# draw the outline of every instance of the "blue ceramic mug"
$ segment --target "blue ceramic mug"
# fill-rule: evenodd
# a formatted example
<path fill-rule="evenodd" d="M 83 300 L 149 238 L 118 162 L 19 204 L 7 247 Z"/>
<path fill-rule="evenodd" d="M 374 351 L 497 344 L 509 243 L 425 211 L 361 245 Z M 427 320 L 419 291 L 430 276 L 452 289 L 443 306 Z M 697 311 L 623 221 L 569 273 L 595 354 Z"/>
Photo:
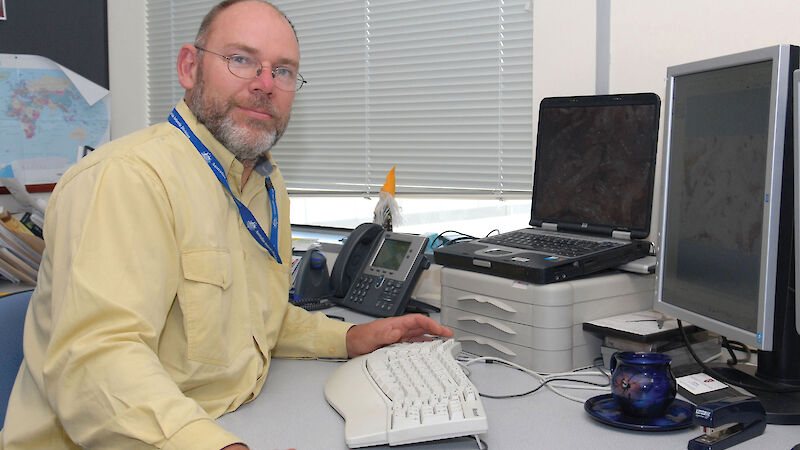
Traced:
<path fill-rule="evenodd" d="M 617 352 L 612 355 L 610 362 L 610 368 L 612 372 L 612 395 L 624 413 L 630 416 L 649 418 L 661 416 L 673 401 L 676 395 L 676 382 L 670 368 L 671 358 L 663 353 L 649 352 Z"/>

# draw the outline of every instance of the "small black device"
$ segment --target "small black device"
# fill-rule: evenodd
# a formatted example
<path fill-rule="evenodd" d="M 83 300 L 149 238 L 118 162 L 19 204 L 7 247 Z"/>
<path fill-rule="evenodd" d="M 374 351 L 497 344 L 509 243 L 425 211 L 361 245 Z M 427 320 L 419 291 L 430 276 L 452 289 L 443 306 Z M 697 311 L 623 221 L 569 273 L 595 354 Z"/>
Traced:
<path fill-rule="evenodd" d="M 349 237 L 338 257 L 333 272 L 331 283 L 334 292 L 333 303 L 373 316 L 388 317 L 403 314 L 410 300 L 410 296 L 422 271 L 429 267 L 430 263 L 423 255 L 429 238 L 423 236 L 385 231 L 377 224 L 361 224 Z"/>
<path fill-rule="evenodd" d="M 329 299 L 330 293 L 330 279 L 327 267 L 327 258 L 317 249 L 308 249 L 303 255 L 298 255 L 293 258 L 292 283 L 289 294 L 290 303 L 308 310 L 317 310 L 333 306 Z"/>

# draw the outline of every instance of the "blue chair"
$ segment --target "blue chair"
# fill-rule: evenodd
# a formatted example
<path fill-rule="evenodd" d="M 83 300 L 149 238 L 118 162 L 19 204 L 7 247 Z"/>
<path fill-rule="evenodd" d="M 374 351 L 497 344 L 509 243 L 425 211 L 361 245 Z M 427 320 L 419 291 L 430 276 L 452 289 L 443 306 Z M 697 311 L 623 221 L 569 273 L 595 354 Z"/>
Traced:
<path fill-rule="evenodd" d="M 0 406 L 0 429 L 4 422 L 10 393 L 12 388 L 23 357 L 23 348 L 22 343 L 24 322 L 29 300 L 33 291 L 29 290 L 0 297 L 0 350 Z"/>

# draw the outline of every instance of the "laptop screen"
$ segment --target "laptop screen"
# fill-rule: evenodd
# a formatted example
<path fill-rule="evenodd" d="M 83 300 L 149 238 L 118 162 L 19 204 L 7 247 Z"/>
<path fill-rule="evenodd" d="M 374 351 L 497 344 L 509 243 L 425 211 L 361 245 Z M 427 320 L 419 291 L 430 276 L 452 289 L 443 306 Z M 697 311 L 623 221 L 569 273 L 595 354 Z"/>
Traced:
<path fill-rule="evenodd" d="M 649 234 L 657 147 L 660 100 L 656 94 L 627 94 L 621 95 L 543 98 L 540 107 L 533 186 L 531 226 L 540 226 L 544 222 L 557 224 L 559 229 L 607 234 L 614 230 L 630 231 L 633 238 L 644 238 Z"/>

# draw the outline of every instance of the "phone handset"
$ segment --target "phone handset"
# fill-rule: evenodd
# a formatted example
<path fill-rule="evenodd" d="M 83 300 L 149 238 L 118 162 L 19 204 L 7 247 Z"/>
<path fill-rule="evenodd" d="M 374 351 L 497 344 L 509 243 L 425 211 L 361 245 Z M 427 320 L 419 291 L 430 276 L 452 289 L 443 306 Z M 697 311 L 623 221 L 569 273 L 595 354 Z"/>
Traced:
<path fill-rule="evenodd" d="M 339 252 L 331 272 L 330 281 L 331 292 L 334 297 L 343 298 L 347 293 L 354 279 L 357 275 L 364 261 L 379 239 L 384 230 L 380 225 L 372 223 L 363 223 L 353 230 L 343 244 L 342 248 Z"/>

